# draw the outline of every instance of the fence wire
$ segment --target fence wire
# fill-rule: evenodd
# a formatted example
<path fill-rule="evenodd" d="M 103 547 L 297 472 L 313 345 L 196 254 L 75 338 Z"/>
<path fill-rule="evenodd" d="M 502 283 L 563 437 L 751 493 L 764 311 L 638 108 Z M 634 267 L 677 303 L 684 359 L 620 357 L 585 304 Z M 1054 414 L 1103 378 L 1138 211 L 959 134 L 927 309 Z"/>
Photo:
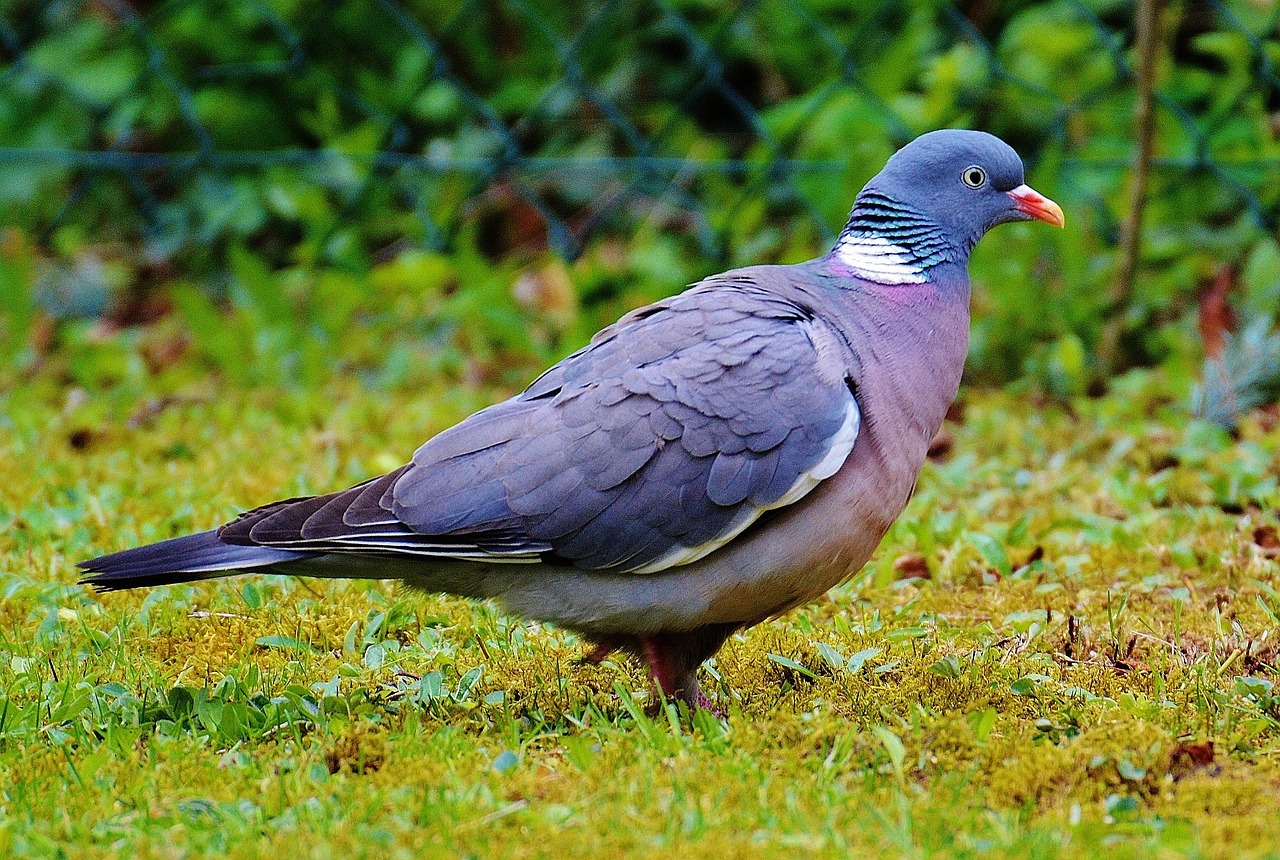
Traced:
<path fill-rule="evenodd" d="M 1056 0 L 1046 3 L 789 0 L 608 0 L 587 5 L 534 0 L 135 0 L 56 0 L 0 3 L 0 198 L 4 222 L 54 244 L 79 236 L 140 245 L 149 260 L 185 258 L 216 266 L 220 249 L 243 242 L 285 259 L 373 260 L 409 243 L 436 249 L 471 240 L 493 255 L 547 247 L 572 258 L 591 243 L 651 225 L 680 232 L 710 257 L 780 253 L 791 243 L 818 244 L 834 237 L 857 188 L 896 146 L 933 127 L 967 125 L 998 133 L 1024 154 L 1042 185 L 1089 207 L 1102 233 L 1113 235 L 1125 203 L 1123 182 L 1134 152 L 1133 6 L 1108 0 Z M 1280 216 L 1280 7 L 1248 0 L 1162 4 L 1153 196 L 1198 225 L 1250 223 L 1273 231 Z"/>

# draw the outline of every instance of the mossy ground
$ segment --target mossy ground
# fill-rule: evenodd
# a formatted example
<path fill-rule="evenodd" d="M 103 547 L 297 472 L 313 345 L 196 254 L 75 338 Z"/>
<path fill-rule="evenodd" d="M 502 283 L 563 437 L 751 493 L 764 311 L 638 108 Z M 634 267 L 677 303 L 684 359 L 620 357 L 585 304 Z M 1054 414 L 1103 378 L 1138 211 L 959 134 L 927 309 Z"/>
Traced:
<path fill-rule="evenodd" d="M 950 454 L 927 467 L 915 499 L 870 566 L 827 599 L 734 638 L 703 677 L 726 717 L 680 718 L 657 707 L 643 672 L 631 664 L 575 665 L 584 647 L 571 634 L 505 617 L 492 606 L 409 592 L 392 584 L 247 578 L 98 597 L 76 584 L 75 560 L 213 525 L 243 509 L 278 497 L 334 489 L 401 463 L 420 441 L 498 394 L 491 392 L 362 391 L 354 382 L 305 391 L 227 389 L 195 373 L 162 398 L 135 384 L 86 393 L 54 382 L 49 371 L 8 390 L 0 423 L 0 852 L 7 856 L 132 857 L 730 856 L 1043 857 L 1280 857 L 1280 695 L 1273 689 L 1280 601 L 1276 540 L 1280 435 L 1261 415 L 1246 420 L 1240 440 L 1186 419 L 1159 373 L 1128 376 L 1106 399 L 1042 404 L 1012 393 L 967 392 Z"/>

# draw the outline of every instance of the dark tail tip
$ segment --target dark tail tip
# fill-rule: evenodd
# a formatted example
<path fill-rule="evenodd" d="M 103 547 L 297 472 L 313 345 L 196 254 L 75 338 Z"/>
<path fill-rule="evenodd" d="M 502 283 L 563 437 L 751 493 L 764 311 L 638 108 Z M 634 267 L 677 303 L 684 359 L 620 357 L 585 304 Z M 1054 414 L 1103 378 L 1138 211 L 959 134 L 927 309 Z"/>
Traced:
<path fill-rule="evenodd" d="M 197 581 L 221 577 L 236 572 L 304 558 L 309 554 L 258 546 L 240 546 L 223 543 L 213 530 L 118 552 L 81 562 L 77 566 L 88 574 L 81 582 L 103 592 Z"/>

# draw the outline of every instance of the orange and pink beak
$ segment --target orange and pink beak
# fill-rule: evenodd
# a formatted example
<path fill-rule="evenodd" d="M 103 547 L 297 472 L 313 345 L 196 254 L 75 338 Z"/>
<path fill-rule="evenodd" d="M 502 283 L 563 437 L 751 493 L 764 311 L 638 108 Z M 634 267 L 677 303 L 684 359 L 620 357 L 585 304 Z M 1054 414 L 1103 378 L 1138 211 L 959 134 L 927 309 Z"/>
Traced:
<path fill-rule="evenodd" d="M 1027 185 L 1023 184 L 1006 193 L 1014 200 L 1018 211 L 1033 219 L 1045 222 L 1061 228 L 1066 222 L 1061 208 L 1055 202 L 1044 196 Z"/>

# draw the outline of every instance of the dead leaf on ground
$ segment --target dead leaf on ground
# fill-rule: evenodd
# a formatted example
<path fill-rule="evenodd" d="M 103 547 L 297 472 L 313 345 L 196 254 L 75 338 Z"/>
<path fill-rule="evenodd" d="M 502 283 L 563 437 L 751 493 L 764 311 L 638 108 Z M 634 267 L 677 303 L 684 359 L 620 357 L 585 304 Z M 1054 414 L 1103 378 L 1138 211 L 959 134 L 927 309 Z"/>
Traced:
<path fill-rule="evenodd" d="M 1263 555 L 1269 558 L 1275 558 L 1280 557 L 1280 533 L 1275 525 L 1268 524 L 1256 527 L 1253 532 L 1253 541 L 1262 551 Z"/>
<path fill-rule="evenodd" d="M 148 368 L 154 375 L 179 363 L 187 353 L 190 344 L 188 336 L 180 334 L 175 336 L 153 339 L 147 339 L 143 342 L 141 351 Z"/>
<path fill-rule="evenodd" d="M 1222 770 L 1221 765 L 1215 762 L 1215 753 L 1213 740 L 1197 743 L 1179 743 L 1172 751 L 1169 771 L 1176 782 L 1197 773 L 1204 773 L 1210 776 L 1218 776 Z"/>
<path fill-rule="evenodd" d="M 1255 415 L 1261 430 L 1265 433 L 1270 433 L 1276 430 L 1280 425 L 1280 404 L 1268 404 L 1256 410 Z"/>
<path fill-rule="evenodd" d="M 897 574 L 899 580 L 916 579 L 931 579 L 931 573 L 926 557 L 917 553 L 909 553 L 897 558 L 892 565 L 893 569 Z"/>
<path fill-rule="evenodd" d="M 1233 264 L 1222 265 L 1213 277 L 1202 285 L 1199 297 L 1199 307 L 1198 326 L 1206 357 L 1214 359 L 1221 357 L 1225 344 L 1226 335 L 1236 331 L 1237 319 L 1228 299 L 1238 283 L 1238 268 Z"/>
<path fill-rule="evenodd" d="M 80 451 L 87 450 L 97 434 L 92 429 L 85 427 L 80 427 L 73 431 L 68 436 L 68 443 L 73 450 Z"/>
<path fill-rule="evenodd" d="M 930 443 L 927 454 L 930 460 L 941 460 L 948 456 L 954 447 L 954 438 L 950 432 L 945 428 L 941 428 Z"/>
<path fill-rule="evenodd" d="M 539 268 L 525 272 L 517 279 L 512 289 L 514 298 L 525 308 L 543 315 L 559 326 L 567 326 L 577 313 L 577 297 L 572 281 L 564 264 L 556 260 Z"/>

